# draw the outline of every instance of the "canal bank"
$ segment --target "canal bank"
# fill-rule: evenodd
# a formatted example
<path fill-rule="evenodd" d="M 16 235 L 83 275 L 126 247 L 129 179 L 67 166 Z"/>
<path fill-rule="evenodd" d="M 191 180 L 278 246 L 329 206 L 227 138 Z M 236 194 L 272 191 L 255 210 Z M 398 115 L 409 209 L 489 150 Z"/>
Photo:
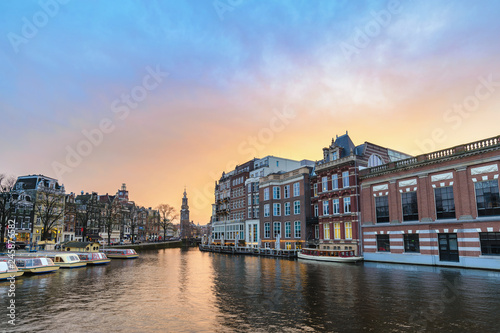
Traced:
<path fill-rule="evenodd" d="M 165 242 L 146 243 L 136 244 L 115 245 L 104 247 L 107 248 L 122 248 L 133 249 L 137 251 L 146 250 L 154 250 L 172 248 L 179 248 L 183 247 L 183 243 L 180 239 L 179 241 Z"/>

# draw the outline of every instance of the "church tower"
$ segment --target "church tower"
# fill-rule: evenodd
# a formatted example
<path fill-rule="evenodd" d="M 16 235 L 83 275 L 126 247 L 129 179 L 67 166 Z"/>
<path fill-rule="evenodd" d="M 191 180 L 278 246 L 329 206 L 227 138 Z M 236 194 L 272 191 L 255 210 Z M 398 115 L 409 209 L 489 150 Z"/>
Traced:
<path fill-rule="evenodd" d="M 185 189 L 183 194 L 182 203 L 180 214 L 181 234 L 181 238 L 191 238 L 191 229 L 189 217 L 189 210 L 187 194 Z"/>

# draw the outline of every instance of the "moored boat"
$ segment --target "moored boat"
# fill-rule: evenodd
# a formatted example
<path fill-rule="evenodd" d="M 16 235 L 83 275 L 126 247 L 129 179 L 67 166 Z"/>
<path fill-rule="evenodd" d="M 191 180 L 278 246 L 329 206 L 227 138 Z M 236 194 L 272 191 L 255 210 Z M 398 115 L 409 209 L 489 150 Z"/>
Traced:
<path fill-rule="evenodd" d="M 333 250 L 313 249 L 305 248 L 298 252 L 297 257 L 301 259 L 332 262 L 341 262 L 350 263 L 364 260 L 362 256 L 356 256 L 354 251 L 350 250 L 343 251 L 341 250 Z"/>
<path fill-rule="evenodd" d="M 56 271 L 59 269 L 50 258 L 38 257 L 24 257 L 16 256 L 14 261 L 19 270 L 27 274 L 37 274 L 48 273 Z"/>
<path fill-rule="evenodd" d="M 139 255 L 138 255 L 134 249 L 129 249 L 114 248 L 110 249 L 102 249 L 102 250 L 106 255 L 108 258 L 115 259 L 131 259 L 138 258 Z"/>
<path fill-rule="evenodd" d="M 111 260 L 107 257 L 105 253 L 99 252 L 83 252 L 79 253 L 76 253 L 81 261 L 86 263 L 88 265 L 95 265 L 106 264 L 110 262 Z"/>
<path fill-rule="evenodd" d="M 23 275 L 24 273 L 23 271 L 19 270 L 15 263 L 15 261 L 9 258 L 0 258 L 0 282 L 1 280 L 5 280 L 8 278 L 17 277 Z"/>
<path fill-rule="evenodd" d="M 76 253 L 66 252 L 49 252 L 41 251 L 39 252 L 26 254 L 26 256 L 40 258 L 49 258 L 53 261 L 56 266 L 63 268 L 77 268 L 87 266 L 86 262 L 81 261 Z"/>

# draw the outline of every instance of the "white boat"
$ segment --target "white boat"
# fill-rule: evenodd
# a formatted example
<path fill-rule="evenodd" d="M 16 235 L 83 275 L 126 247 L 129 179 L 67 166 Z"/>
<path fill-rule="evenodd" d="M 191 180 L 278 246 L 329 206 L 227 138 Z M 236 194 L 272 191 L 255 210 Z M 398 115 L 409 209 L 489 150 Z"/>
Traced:
<path fill-rule="evenodd" d="M 22 257 L 16 256 L 14 261 L 19 270 L 23 271 L 26 274 L 35 274 L 48 273 L 53 272 L 59 269 L 53 262 L 50 258 L 44 258 Z"/>
<path fill-rule="evenodd" d="M 15 263 L 15 261 L 8 258 L 0 258 L 0 281 L 5 280 L 8 278 L 17 277 L 23 275 L 24 272 L 19 270 Z"/>
<path fill-rule="evenodd" d="M 87 265 L 95 265 L 106 264 L 110 262 L 111 260 L 107 258 L 106 254 L 105 254 L 101 252 L 79 252 L 81 253 L 76 253 L 81 261 L 87 263 Z"/>
<path fill-rule="evenodd" d="M 68 252 L 56 252 L 58 251 L 53 252 L 39 251 L 40 252 L 25 254 L 26 256 L 40 258 L 49 258 L 53 261 L 55 265 L 61 268 L 77 268 L 87 266 L 86 262 L 81 261 L 76 253 Z"/>
<path fill-rule="evenodd" d="M 115 259 L 131 259 L 138 258 L 139 255 L 138 255 L 134 249 L 110 248 L 112 249 L 104 249 L 100 250 L 105 253 L 108 258 Z"/>
<path fill-rule="evenodd" d="M 306 248 L 298 252 L 297 256 L 299 259 L 314 260 L 318 261 L 335 262 L 339 262 L 350 263 L 364 260 L 362 256 L 356 256 L 354 251 L 350 250 L 345 251 L 339 250 L 334 250 L 312 249 Z"/>

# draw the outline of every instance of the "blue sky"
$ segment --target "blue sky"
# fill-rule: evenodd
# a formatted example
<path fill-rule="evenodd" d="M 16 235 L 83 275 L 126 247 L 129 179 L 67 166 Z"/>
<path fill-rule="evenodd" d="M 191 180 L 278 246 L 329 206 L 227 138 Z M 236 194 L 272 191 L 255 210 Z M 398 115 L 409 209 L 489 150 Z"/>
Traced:
<path fill-rule="evenodd" d="M 124 181 L 129 184 L 132 199 L 143 205 L 152 206 L 165 202 L 179 207 L 184 184 L 191 195 L 194 219 L 204 224 L 210 216 L 210 191 L 215 175 L 227 170 L 232 162 L 241 163 L 253 157 L 242 154 L 238 147 L 267 127 L 275 113 L 289 106 L 296 111 L 296 117 L 257 151 L 259 157 L 270 154 L 297 159 L 318 159 L 331 138 L 348 130 L 356 144 L 369 141 L 413 154 L 417 154 L 497 135 L 500 95 L 500 72 L 498 39 L 500 3 L 495 1 L 267 1 L 245 0 L 195 1 L 4 1 L 0 3 L 0 108 L 3 119 L 0 126 L 3 136 L 0 146 L 3 158 L 0 171 L 17 176 L 37 172 L 62 179 L 68 191 L 94 191 L 114 193 Z M 68 148 L 75 150 L 85 137 L 82 132 L 97 129 L 104 118 L 110 120 L 113 127 L 71 171 L 54 170 L 54 162 L 65 166 Z M 158 69 L 167 74 L 122 120 L 113 110 L 113 102 L 140 90 L 150 71 Z M 492 91 L 469 111 L 451 112 L 454 105 L 470 102 L 478 86 L 490 77 Z"/>

